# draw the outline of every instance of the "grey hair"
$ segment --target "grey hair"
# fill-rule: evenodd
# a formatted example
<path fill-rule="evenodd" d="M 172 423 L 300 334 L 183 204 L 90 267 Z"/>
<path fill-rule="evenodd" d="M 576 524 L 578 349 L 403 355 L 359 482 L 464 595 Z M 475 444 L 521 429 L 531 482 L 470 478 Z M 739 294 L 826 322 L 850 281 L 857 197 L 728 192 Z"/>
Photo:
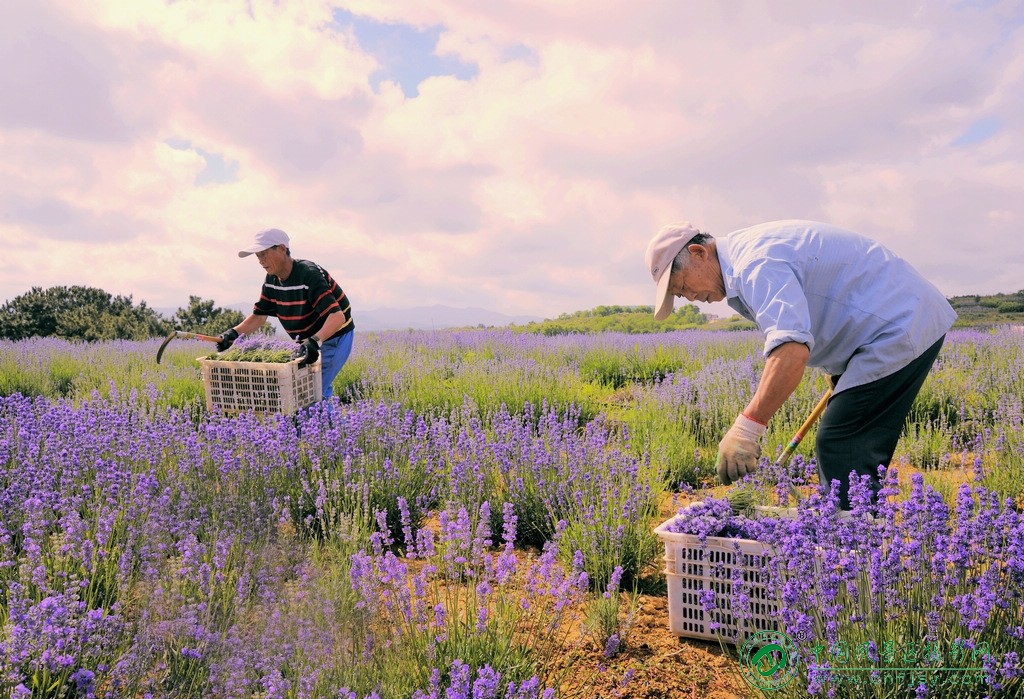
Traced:
<path fill-rule="evenodd" d="M 696 244 L 703 245 L 714 238 L 711 234 L 701 231 L 694 236 L 682 247 L 673 260 L 669 273 L 674 273 L 688 268 L 690 263 L 690 255 L 688 249 L 689 245 Z"/>

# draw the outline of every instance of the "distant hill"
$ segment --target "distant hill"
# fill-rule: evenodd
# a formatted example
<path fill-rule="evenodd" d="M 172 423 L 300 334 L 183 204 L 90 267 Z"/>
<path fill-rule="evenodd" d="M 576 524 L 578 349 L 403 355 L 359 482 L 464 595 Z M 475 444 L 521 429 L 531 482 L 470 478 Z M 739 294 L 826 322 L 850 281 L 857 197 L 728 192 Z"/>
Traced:
<path fill-rule="evenodd" d="M 478 307 L 458 308 L 441 305 L 401 308 L 355 309 L 356 326 L 360 331 L 417 330 L 516 326 L 516 330 L 551 335 L 577 333 L 589 334 L 608 331 L 631 333 L 653 333 L 692 328 L 711 330 L 733 330 L 756 329 L 755 325 L 738 316 L 716 319 L 700 313 L 697 306 L 682 305 L 664 322 L 654 321 L 652 306 L 599 306 L 593 309 L 564 314 L 551 319 L 522 315 L 509 315 Z M 1011 294 L 953 296 L 948 300 L 959 315 L 955 327 L 970 327 L 1007 324 L 1024 325 L 1024 290 Z M 236 303 L 224 307 L 247 314 L 251 311 L 252 303 Z M 155 308 L 156 312 L 168 317 L 173 316 L 177 309 Z"/>
<path fill-rule="evenodd" d="M 959 316 L 954 327 L 971 327 L 1007 324 L 1024 325 L 1024 289 L 1012 294 L 974 295 L 956 296 L 949 298 L 950 303 Z"/>
<path fill-rule="evenodd" d="M 529 323 L 523 330 L 533 333 L 546 335 L 577 334 L 590 334 L 604 332 L 619 332 L 633 334 L 657 333 L 698 327 L 710 328 L 708 316 L 701 313 L 697 307 L 692 305 L 684 305 L 677 308 L 665 321 L 657 321 L 653 316 L 653 306 L 599 306 L 593 309 L 560 315 L 558 318 Z"/>
<path fill-rule="evenodd" d="M 557 318 L 529 323 L 523 330 L 539 334 L 552 335 L 576 333 L 589 334 L 609 331 L 635 334 L 654 333 L 695 328 L 706 330 L 748 330 L 758 328 L 755 324 L 735 314 L 722 319 L 703 315 L 695 305 L 682 305 L 665 321 L 660 322 L 653 320 L 653 306 L 600 306 L 590 310 L 561 315 Z M 956 296 L 948 300 L 959 315 L 954 327 L 981 327 L 995 325 L 1024 325 L 1024 289 L 1014 294 Z"/>

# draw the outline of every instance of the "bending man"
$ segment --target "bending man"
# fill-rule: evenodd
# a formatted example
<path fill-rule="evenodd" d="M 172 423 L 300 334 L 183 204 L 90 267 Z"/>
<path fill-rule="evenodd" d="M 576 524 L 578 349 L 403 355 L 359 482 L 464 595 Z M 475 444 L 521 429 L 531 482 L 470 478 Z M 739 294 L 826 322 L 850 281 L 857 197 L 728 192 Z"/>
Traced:
<path fill-rule="evenodd" d="M 825 223 L 789 220 L 759 224 L 717 239 L 686 224 L 664 226 L 649 243 L 645 259 L 657 287 L 655 317 L 661 321 L 672 312 L 675 297 L 708 303 L 724 300 L 742 316 L 756 323 L 765 337 L 765 367 L 755 394 L 720 442 L 717 463 L 718 477 L 727 484 L 755 471 L 767 423 L 797 387 L 807 366 L 819 367 L 829 374 L 834 390 L 817 430 L 816 453 L 821 483 L 839 480 L 842 507 L 847 510 L 849 472 L 871 476 L 877 492 L 879 465 L 889 465 L 911 407 L 957 315 L 943 295 L 904 260 L 873 240 Z"/>

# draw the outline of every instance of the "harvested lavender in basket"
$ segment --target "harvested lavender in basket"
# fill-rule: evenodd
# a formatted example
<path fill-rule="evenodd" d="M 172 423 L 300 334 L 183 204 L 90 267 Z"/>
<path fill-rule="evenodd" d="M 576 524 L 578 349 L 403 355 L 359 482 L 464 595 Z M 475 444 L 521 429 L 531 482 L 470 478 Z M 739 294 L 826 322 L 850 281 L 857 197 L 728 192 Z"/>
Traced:
<path fill-rule="evenodd" d="M 271 363 L 286 363 L 295 358 L 294 354 L 297 346 L 294 342 L 260 334 L 252 334 L 240 338 L 227 350 L 223 352 L 215 352 L 207 358 L 223 361 L 260 362 Z"/>

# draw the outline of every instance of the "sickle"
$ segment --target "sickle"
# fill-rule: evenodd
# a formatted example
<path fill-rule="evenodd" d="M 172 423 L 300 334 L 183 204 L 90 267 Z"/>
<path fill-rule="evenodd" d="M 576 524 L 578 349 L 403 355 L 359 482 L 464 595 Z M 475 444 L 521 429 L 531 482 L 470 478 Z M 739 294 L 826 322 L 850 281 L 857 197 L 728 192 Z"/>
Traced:
<path fill-rule="evenodd" d="M 155 363 L 159 364 L 161 360 L 164 351 L 169 342 L 173 339 L 196 339 L 204 341 L 216 343 L 221 341 L 221 337 L 182 331 L 172 331 L 163 341 L 158 350 Z"/>

